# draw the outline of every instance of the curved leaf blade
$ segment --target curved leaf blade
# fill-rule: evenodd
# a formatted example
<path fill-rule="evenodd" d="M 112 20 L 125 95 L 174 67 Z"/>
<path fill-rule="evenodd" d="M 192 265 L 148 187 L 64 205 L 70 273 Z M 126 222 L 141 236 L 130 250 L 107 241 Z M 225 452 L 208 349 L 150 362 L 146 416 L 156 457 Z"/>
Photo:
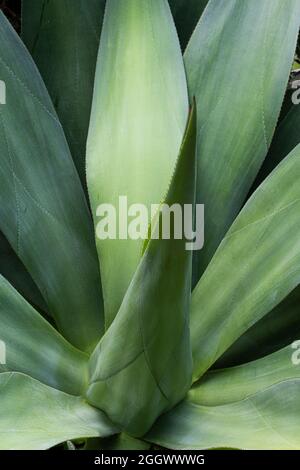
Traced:
<path fill-rule="evenodd" d="M 0 365 L 0 372 L 12 371 L 25 373 L 50 386 L 74 395 L 82 395 L 86 389 L 88 378 L 88 357 L 83 353 L 77 350 L 72 346 L 36 311 L 24 299 L 1 275 L 0 277 L 0 339 L 5 348 L 5 364 Z"/>
<path fill-rule="evenodd" d="M 274 135 L 270 149 L 254 184 L 256 188 L 273 170 L 300 142 L 300 105 L 293 105 L 279 124 Z"/>
<path fill-rule="evenodd" d="M 98 47 L 105 4 L 105 0 L 53 0 L 49 2 L 45 0 L 23 0 L 22 9 L 22 38 L 37 65 L 46 85 L 64 129 L 77 170 L 85 187 L 86 185 L 85 160 L 85 152 L 92 98 L 92 94 Z"/>
<path fill-rule="evenodd" d="M 192 252 L 187 250 L 185 234 L 180 238 L 176 238 L 176 226 L 183 223 L 183 210 L 179 222 L 171 219 L 170 224 L 170 238 L 164 238 L 162 234 L 162 210 L 158 218 L 157 238 L 151 238 L 117 315 L 114 321 L 100 342 L 90 360 L 91 375 L 90 384 L 87 393 L 88 401 L 106 412 L 111 419 L 131 435 L 139 437 L 147 431 L 160 414 L 173 406 L 184 397 L 191 385 L 192 363 L 190 341 L 189 320 L 191 289 Z M 174 174 L 165 202 L 170 209 L 175 204 L 182 208 L 187 204 L 194 205 L 196 177 L 196 113 L 193 109 Z"/>
<path fill-rule="evenodd" d="M 7 94 L 7 104 L 0 107 L 0 149 L 1 157 L 0 180 L 0 228 L 38 286 L 60 330 L 70 342 L 79 348 L 87 350 L 93 348 L 101 336 L 102 326 L 101 318 L 102 308 L 100 278 L 90 216 L 82 188 L 60 125 L 43 83 L 28 53 L 15 32 L 1 12 L 0 17 L 0 68 L 1 78 L 6 82 Z"/>
<path fill-rule="evenodd" d="M 289 295 L 268 314 L 256 323 L 235 342 L 216 363 L 217 368 L 232 366 L 251 361 L 272 353 L 282 348 L 296 340 L 300 337 L 300 322 L 299 318 L 300 304 L 300 289 L 298 285 Z"/>
<path fill-rule="evenodd" d="M 197 202 L 204 203 L 206 208 L 205 241 L 204 249 L 197 253 L 195 259 L 195 283 L 200 278 L 215 251 L 240 209 L 267 153 L 282 103 L 293 59 L 299 27 L 300 5 L 297 0 L 254 0 L 250 2 L 231 0 L 224 2 L 217 0 L 210 0 L 187 47 L 185 54 L 185 62 L 190 96 L 196 96 L 198 109 L 198 161 Z"/>
<path fill-rule="evenodd" d="M 300 378 L 281 382 L 240 401 L 218 406 L 205 406 L 199 405 L 190 400 L 185 401 L 160 419 L 146 437 L 150 442 L 173 449 L 204 449 L 227 448 L 257 450 L 299 450 L 300 444 L 299 410 L 300 404 Z"/>
<path fill-rule="evenodd" d="M 277 168 L 265 181 L 251 197 L 235 221 L 225 237 L 207 269 L 194 290 L 192 296 L 191 319 L 191 333 L 194 363 L 194 379 L 198 379 L 241 335 L 282 301 L 300 282 L 300 241 L 298 235 L 300 228 L 299 206 L 300 202 L 300 146 L 298 146 Z"/>
<path fill-rule="evenodd" d="M 96 211 L 101 203 L 110 204 L 116 209 L 117 218 L 124 220 L 124 215 L 119 208 L 119 196 L 127 196 L 128 207 L 135 203 L 144 204 L 149 211 L 151 204 L 159 204 L 165 195 L 179 151 L 188 116 L 188 101 L 185 75 L 181 51 L 167 0 L 128 0 L 124 3 L 117 0 L 108 0 L 104 19 L 97 65 L 92 111 L 87 150 L 87 170 L 88 186 L 95 225 L 97 225 Z M 117 233 L 115 239 L 97 239 L 97 247 L 99 256 L 105 308 L 105 321 L 107 329 L 117 313 L 127 289 L 139 262 L 142 248 L 142 241 L 129 239 L 127 235 Z"/>
<path fill-rule="evenodd" d="M 5 450 L 44 450 L 71 439 L 94 437 L 103 437 L 111 435 L 117 432 L 116 428 L 110 423 L 102 412 L 88 405 L 82 398 L 71 396 L 47 386 L 25 375 L 17 373 L 1 373 L 0 378 L 0 432 L 1 436 L 0 449 Z"/>
<path fill-rule="evenodd" d="M 194 403 L 207 406 L 217 406 L 246 399 L 258 392 L 281 382 L 293 379 L 300 379 L 300 368 L 293 363 L 292 356 L 295 351 L 291 346 L 287 347 L 274 353 L 257 360 L 239 366 L 218 370 L 210 371 L 192 387 L 188 395 L 188 400 Z"/>
<path fill-rule="evenodd" d="M 0 273 L 28 300 L 34 305 L 39 308 L 45 313 L 47 310 L 47 306 L 39 291 L 26 269 L 9 244 L 7 240 L 0 231 Z"/>

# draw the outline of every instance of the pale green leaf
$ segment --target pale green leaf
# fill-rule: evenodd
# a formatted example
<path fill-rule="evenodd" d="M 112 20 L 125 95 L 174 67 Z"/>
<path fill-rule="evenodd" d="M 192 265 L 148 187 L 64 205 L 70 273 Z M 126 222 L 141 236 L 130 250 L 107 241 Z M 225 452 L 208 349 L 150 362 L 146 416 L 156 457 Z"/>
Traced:
<path fill-rule="evenodd" d="M 240 401 L 264 389 L 283 381 L 291 379 L 300 379 L 300 367 L 292 361 L 295 350 L 291 344 L 283 349 L 255 361 L 231 368 L 227 368 L 220 370 L 210 371 L 201 378 L 191 389 L 188 395 L 188 399 L 194 403 L 209 406 L 215 406 Z"/>
<path fill-rule="evenodd" d="M 1 373 L 0 378 L 0 436 L 0 450 L 44 450 L 71 439 L 93 437 L 99 436 L 104 437 L 114 434 L 117 430 L 108 420 L 102 412 L 90 406 L 81 398 L 72 396 L 49 387 L 25 375 L 17 373 Z"/>
<path fill-rule="evenodd" d="M 83 353 L 77 350 L 72 346 L 32 307 L 22 297 L 1 275 L 0 278 L 0 339 L 3 353 L 4 346 L 4 357 L 1 356 L 0 372 L 11 371 L 22 372 L 31 376 L 46 384 L 74 395 L 83 394 L 88 382 L 88 357 Z"/>
<path fill-rule="evenodd" d="M 300 105 L 293 105 L 289 110 L 278 126 L 274 135 L 269 152 L 259 173 L 255 182 L 256 186 L 262 182 L 273 170 L 288 154 L 294 147 L 300 143 Z"/>
<path fill-rule="evenodd" d="M 7 102 L 0 107 L 0 152 L 1 156 L 0 175 L 0 228 L 38 286 L 52 314 L 65 337 L 77 347 L 87 350 L 92 348 L 100 338 L 102 330 L 102 303 L 99 270 L 93 236 L 92 223 L 84 194 L 61 127 L 45 87 L 29 54 L 15 32 L 1 12 L 0 17 L 0 78 L 6 82 Z"/>
<path fill-rule="evenodd" d="M 271 353 L 278 350 L 300 338 L 300 318 L 299 314 L 300 306 L 300 289 L 298 285 L 286 298 L 269 313 L 256 323 L 235 342 L 215 364 L 219 367 L 226 367 L 239 364 L 253 360 Z"/>
<path fill-rule="evenodd" d="M 125 296 L 118 314 L 91 357 L 91 378 L 87 396 L 90 403 L 105 411 L 109 417 L 123 429 L 133 436 L 141 436 L 146 432 L 161 413 L 171 408 L 184 397 L 191 384 L 192 363 L 190 343 L 189 320 L 191 289 L 192 252 L 186 249 L 186 237 L 176 238 L 174 233 L 176 220 L 171 218 L 170 239 L 164 239 L 159 230 L 160 237 L 156 239 L 152 237 Z M 177 203 L 182 209 L 186 203 L 193 207 L 195 194 L 196 160 L 196 115 L 193 111 L 183 143 L 172 181 L 165 202 L 170 207 Z M 156 223 L 162 228 L 162 211 Z"/>
<path fill-rule="evenodd" d="M 300 442 L 299 411 L 300 406 L 300 379 L 282 381 L 243 400 L 218 406 L 205 406 L 195 403 L 191 400 L 186 400 L 159 420 L 146 438 L 161 446 L 173 449 L 204 449 L 227 448 L 258 450 L 300 450 Z"/>
<path fill-rule="evenodd" d="M 119 196 L 127 196 L 128 207 L 134 203 L 144 204 L 149 210 L 151 204 L 159 204 L 164 196 L 171 177 L 184 132 L 188 115 L 188 101 L 185 74 L 180 47 L 167 0 L 128 0 L 124 3 L 117 0 L 108 0 L 101 37 L 87 150 L 87 168 L 88 186 L 95 224 L 100 220 L 96 216 L 98 206 L 103 203 L 112 204 L 119 216 Z M 97 246 L 99 255 L 104 298 L 106 327 L 110 325 L 116 314 L 139 262 L 142 248 L 142 240 L 124 239 L 117 233 L 115 239 L 97 240 Z M 127 215 L 122 213 L 120 217 L 124 222 Z"/>
<path fill-rule="evenodd" d="M 237 367 L 209 372 L 192 387 L 187 397 L 178 407 L 159 419 L 146 438 L 160 445 L 176 449 L 240 448 L 245 449 L 300 449 L 300 436 L 298 419 L 300 383 L 300 368 L 292 360 L 295 350 L 289 346 L 279 351 L 256 361 Z"/>
<path fill-rule="evenodd" d="M 210 0 L 201 18 L 185 52 L 185 61 L 190 97 L 196 96 L 198 111 L 198 160 L 197 201 L 205 204 L 206 211 L 205 228 L 206 240 L 204 248 L 197 255 L 195 265 L 195 282 L 200 277 L 215 251 L 240 209 L 267 153 L 279 114 L 293 59 L 300 22 L 300 3 L 296 0 L 254 0 L 248 1 L 226 0 Z"/>
<path fill-rule="evenodd" d="M 300 240 L 298 235 L 300 230 L 300 187 L 299 183 L 300 173 L 300 146 L 298 146 L 276 169 L 250 198 L 226 235 L 204 274 L 193 292 L 191 314 L 191 332 L 194 363 L 194 379 L 199 378 L 240 336 L 284 299 L 300 283 Z"/>

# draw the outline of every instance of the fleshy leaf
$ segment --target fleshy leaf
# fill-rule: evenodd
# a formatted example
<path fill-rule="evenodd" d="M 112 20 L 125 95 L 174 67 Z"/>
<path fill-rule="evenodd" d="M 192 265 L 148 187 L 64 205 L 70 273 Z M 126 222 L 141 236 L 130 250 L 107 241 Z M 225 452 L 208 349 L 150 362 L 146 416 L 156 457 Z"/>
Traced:
<path fill-rule="evenodd" d="M 279 124 L 274 135 L 270 149 L 268 154 L 256 179 L 255 183 L 256 187 L 259 185 L 288 154 L 296 146 L 300 143 L 300 105 L 293 105 Z"/>
<path fill-rule="evenodd" d="M 48 385 L 74 395 L 83 394 L 88 382 L 88 356 L 77 350 L 72 346 L 32 307 L 22 297 L 1 275 L 0 277 L 0 336 L 1 344 L 4 348 L 5 360 L 1 360 L 0 371 L 21 372 L 31 376 Z"/>
<path fill-rule="evenodd" d="M 227 368 L 220 370 L 210 371 L 192 387 L 187 398 L 194 403 L 207 406 L 216 406 L 240 401 L 260 391 L 283 381 L 294 379 L 300 379 L 300 367 L 295 364 L 292 359 L 295 350 L 290 345 L 285 348 L 255 361 L 231 368 Z"/>
<path fill-rule="evenodd" d="M 174 409 L 160 419 L 146 437 L 150 441 L 160 445 L 175 449 L 200 449 L 223 448 L 262 449 L 300 449 L 300 436 L 298 420 L 299 416 L 300 369 L 292 362 L 292 355 L 294 351 L 290 346 L 273 354 L 256 361 L 236 367 L 208 372 L 199 382 L 192 387 L 186 399 Z"/>
<path fill-rule="evenodd" d="M 178 220 L 170 218 L 170 238 L 164 238 L 157 226 L 162 227 L 162 208 L 154 233 L 159 234 L 158 238 L 151 238 L 115 319 L 91 357 L 91 373 L 90 386 L 87 392 L 88 401 L 106 412 L 112 421 L 133 436 L 142 436 L 150 427 L 160 414 L 173 406 L 184 397 L 191 384 L 192 362 L 190 345 L 189 316 L 191 289 L 192 252 L 186 248 L 186 233 L 180 239 L 175 236 Z M 175 203 L 182 209 L 187 203 L 193 208 L 195 194 L 196 158 L 195 154 L 196 138 L 196 116 L 195 108 L 192 113 L 171 184 L 165 202 L 170 209 Z M 182 228 L 182 215 L 179 222 Z"/>
<path fill-rule="evenodd" d="M 93 236 L 92 223 L 83 191 L 60 124 L 44 85 L 30 56 L 15 32 L 1 12 L 0 17 L 0 78 L 6 82 L 7 102 L 0 107 L 0 152 L 1 156 L 0 175 L 0 228 L 38 286 L 60 330 L 69 341 L 79 348 L 86 350 L 93 348 L 101 336 L 102 328 L 102 305 L 99 269 Z"/>
<path fill-rule="evenodd" d="M 105 4 L 105 0 L 54 0 L 50 2 L 46 0 L 23 0 L 22 11 L 22 38 L 37 65 L 46 85 L 66 134 L 72 155 L 83 184 L 86 185 L 85 162 L 85 153 L 92 98 L 92 94 L 96 63 L 97 53 L 99 45 L 100 33 Z"/>
<path fill-rule="evenodd" d="M 197 202 L 205 203 L 205 247 L 195 255 L 195 265 L 194 282 L 198 280 L 208 264 L 215 251 L 240 209 L 267 153 L 279 114 L 293 59 L 300 22 L 300 4 L 298 0 L 258 0 L 244 1 L 228 0 L 224 1 L 210 0 L 187 47 L 185 54 L 185 62 L 190 96 L 197 98 L 198 114 L 198 159 Z"/>
<path fill-rule="evenodd" d="M 186 80 L 180 47 L 172 17 L 167 0 L 128 0 L 124 3 L 117 0 L 108 0 L 103 25 L 96 73 L 93 102 L 87 149 L 87 168 L 88 186 L 95 224 L 97 226 L 97 210 L 100 204 L 110 204 L 116 209 L 117 219 L 121 218 L 121 224 L 117 223 L 117 234 L 104 240 L 97 237 L 97 247 L 99 256 L 104 298 L 106 328 L 110 325 L 117 313 L 130 282 L 138 265 L 143 244 L 141 240 L 133 240 L 125 234 L 119 233 L 120 225 L 126 220 L 126 215 L 119 208 L 120 196 L 127 196 L 127 205 L 143 204 L 150 210 L 150 204 L 159 204 L 165 195 L 166 188 L 169 183 L 183 136 L 188 115 L 188 102 Z"/>
<path fill-rule="evenodd" d="M 300 187 L 299 183 L 300 173 L 300 146 L 298 146 L 276 169 L 249 199 L 222 242 L 211 262 L 193 292 L 191 312 L 191 333 L 194 363 L 194 379 L 201 377 L 215 362 L 241 335 L 282 301 L 300 283 L 300 240 L 298 235 L 300 230 Z"/>
<path fill-rule="evenodd" d="M 240 364 L 257 359 L 280 349 L 300 338 L 300 322 L 299 317 L 300 295 L 300 288 L 298 285 L 288 296 L 269 313 L 256 323 L 235 342 L 215 364 L 219 367 L 226 367 Z"/>
<path fill-rule="evenodd" d="M 111 435 L 117 432 L 116 428 L 111 424 L 102 412 L 90 406 L 81 398 L 72 396 L 45 385 L 25 375 L 18 373 L 1 373 L 0 378 L 0 432 L 1 436 L 0 443 L 0 450 L 45 450 L 67 440 L 99 436 L 103 437 Z"/>

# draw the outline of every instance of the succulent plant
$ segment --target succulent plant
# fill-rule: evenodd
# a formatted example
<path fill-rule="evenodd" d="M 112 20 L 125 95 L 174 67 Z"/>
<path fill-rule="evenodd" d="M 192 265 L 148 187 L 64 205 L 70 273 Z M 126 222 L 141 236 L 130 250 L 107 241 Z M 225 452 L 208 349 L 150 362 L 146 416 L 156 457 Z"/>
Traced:
<path fill-rule="evenodd" d="M 300 18 L 299 0 L 212 0 L 208 1 L 156 0 L 23 0 L 21 39 L 1 12 L 0 17 L 0 80 L 5 84 L 6 100 L 0 107 L 0 349 L 0 382 L 1 432 L 0 449 L 47 449 L 62 443 L 81 442 L 82 449 L 146 449 L 153 445 L 173 449 L 241 448 L 246 449 L 300 449 L 300 367 L 299 318 L 300 244 L 300 111 L 286 93 L 296 47 Z M 97 236 L 98 208 L 102 203 L 117 206 L 120 196 L 126 196 L 128 203 L 159 206 L 143 241 L 123 236 L 101 239 Z M 169 238 L 149 236 L 162 220 L 161 205 L 205 205 L 205 242 L 202 250 L 186 250 L 187 235 L 177 239 L 173 221 Z"/>

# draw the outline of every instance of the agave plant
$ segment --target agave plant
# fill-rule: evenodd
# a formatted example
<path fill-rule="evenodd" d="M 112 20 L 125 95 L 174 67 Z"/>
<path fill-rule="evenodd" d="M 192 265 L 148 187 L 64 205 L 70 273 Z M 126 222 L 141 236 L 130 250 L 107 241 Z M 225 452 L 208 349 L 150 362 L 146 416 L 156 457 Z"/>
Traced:
<path fill-rule="evenodd" d="M 287 100 L 282 108 L 296 47 L 300 18 L 299 0 L 218 0 L 202 1 L 159 0 L 23 0 L 22 40 L 0 13 L 0 79 L 6 84 L 6 104 L 0 105 L 0 227 L 1 231 L 0 340 L 7 353 L 0 370 L 1 449 L 46 449 L 65 442 L 81 442 L 84 449 L 146 448 L 154 445 L 174 449 L 238 448 L 249 449 L 300 449 L 300 368 L 296 349 L 299 324 L 300 232 L 300 109 Z M 186 250 L 186 239 L 149 237 L 144 241 L 123 238 L 101 240 L 97 235 L 97 209 L 102 202 L 117 206 L 119 195 L 126 195 L 130 204 L 205 204 L 205 245 L 199 252 Z M 160 210 L 149 228 L 160 222 Z"/>

